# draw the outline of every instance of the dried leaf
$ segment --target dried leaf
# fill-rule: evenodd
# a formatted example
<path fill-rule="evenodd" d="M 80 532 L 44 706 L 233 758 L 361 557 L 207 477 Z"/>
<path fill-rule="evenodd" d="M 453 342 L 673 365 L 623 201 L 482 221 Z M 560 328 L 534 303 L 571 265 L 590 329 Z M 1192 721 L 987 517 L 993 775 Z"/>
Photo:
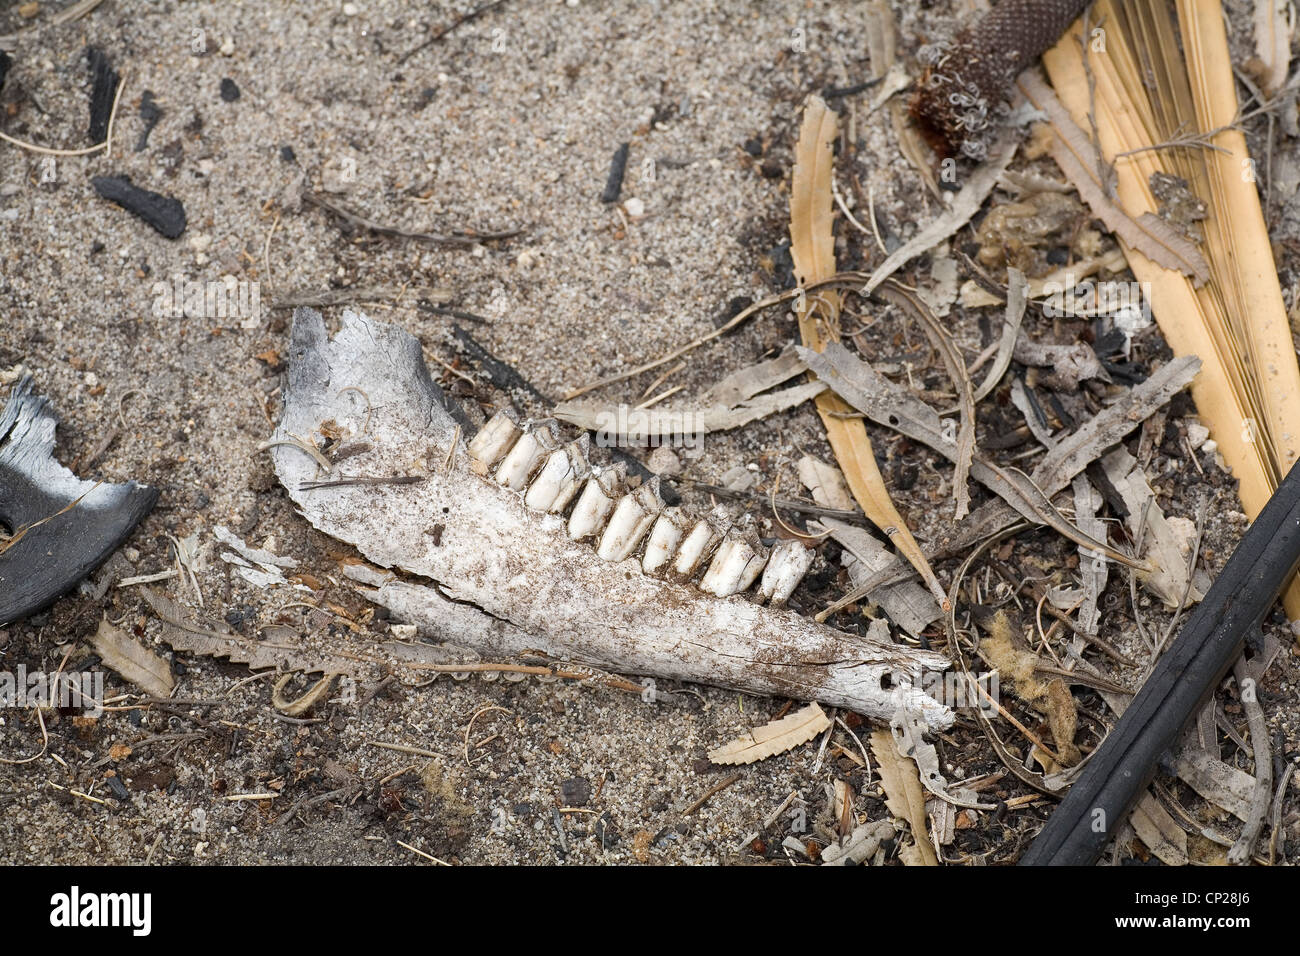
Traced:
<path fill-rule="evenodd" d="M 1185 356 L 1169 362 L 1069 435 L 1060 437 L 1030 476 L 1034 486 L 1048 496 L 1053 496 L 1069 485 L 1073 478 L 1167 402 L 1170 398 L 1193 380 L 1201 366 L 1200 360 L 1193 356 Z M 1017 512 L 1002 501 L 982 505 L 944 546 L 946 552 L 962 553 L 974 543 L 1006 527 L 1016 520 Z"/>
<path fill-rule="evenodd" d="M 1013 157 L 1018 145 L 1017 138 L 1008 136 L 990 150 L 990 158 L 972 173 L 963 187 L 953 198 L 947 210 L 920 228 L 914 237 L 889 256 L 872 272 L 863 289 L 863 294 L 869 294 L 887 278 L 912 259 L 947 239 L 968 223 L 980 209 Z"/>
<path fill-rule="evenodd" d="M 1043 59 L 1058 97 L 1079 126 L 1095 119 L 1101 153 L 1109 161 L 1128 153 L 1115 167 L 1117 201 L 1131 217 L 1158 208 L 1149 182 L 1156 171 L 1180 176 L 1207 205 L 1201 248 L 1213 280 L 1196 289 L 1184 275 L 1163 268 L 1134 249 L 1128 257 L 1136 278 L 1148 286 L 1155 318 L 1175 355 L 1197 355 L 1205 363 L 1191 394 L 1235 479 L 1245 513 L 1256 517 L 1300 455 L 1300 373 L 1269 235 L 1245 138 L 1237 122 L 1239 106 L 1222 10 L 1218 5 L 1181 0 L 1172 6 L 1160 0 L 1098 0 L 1091 17 L 1107 24 L 1107 54 L 1083 60 L 1084 43 L 1077 25 Z M 1300 620 L 1300 584 L 1294 578 L 1284 594 L 1289 617 Z M 1152 148 L 1197 134 L 1209 148 Z"/>
<path fill-rule="evenodd" d="M 1184 866 L 1188 864 L 1187 847 L 1187 834 L 1152 795 L 1147 791 L 1131 811 L 1129 820 L 1138 836 L 1153 854 L 1168 866 Z"/>
<path fill-rule="evenodd" d="M 906 567 L 866 530 L 828 517 L 822 517 L 816 522 L 811 522 L 810 527 L 815 533 L 819 527 L 832 531 L 830 536 L 845 548 L 842 560 L 856 589 L 865 585 L 879 573 Z M 941 614 L 940 608 L 928 591 L 912 579 L 900 583 L 871 588 L 864 596 L 881 606 L 895 624 L 910 635 L 918 635 Z"/>
<path fill-rule="evenodd" d="M 871 735 L 871 747 L 886 797 L 886 805 L 891 813 L 907 822 L 911 828 L 919 861 L 922 865 L 938 865 L 938 860 L 928 834 L 925 795 L 915 764 L 899 754 L 889 730 L 874 730 Z"/>
<path fill-rule="evenodd" d="M 707 753 L 709 758 L 714 764 L 727 765 L 749 764 L 785 752 L 810 741 L 831 727 L 831 722 L 818 704 L 813 703 L 778 720 L 773 721 Z"/>
<path fill-rule="evenodd" d="M 1254 19 L 1255 46 L 1256 54 L 1264 68 L 1261 83 L 1265 95 L 1272 96 L 1285 84 L 1289 65 L 1291 40 L 1294 29 L 1295 10 L 1287 0 L 1255 0 Z"/>
<path fill-rule="evenodd" d="M 808 98 L 798 144 L 791 191 L 791 253 L 801 286 L 830 278 L 836 272 L 832 226 L 833 143 L 836 135 L 836 117 L 818 96 Z M 838 397 L 825 391 L 815 399 L 833 452 L 863 513 L 890 538 L 897 548 L 916 569 L 941 605 L 946 606 L 946 595 L 907 526 L 890 499 L 863 422 L 842 416 L 852 409 Z M 818 352 L 839 338 L 839 295 L 833 291 L 806 298 L 797 312 L 803 345 Z"/>
<path fill-rule="evenodd" d="M 741 401 L 733 407 L 718 405 L 666 408 L 639 408 L 623 403 L 612 405 L 581 399 L 560 403 L 553 410 L 554 418 L 633 444 L 655 437 L 696 436 L 740 427 L 780 411 L 795 407 L 821 394 L 825 389 L 819 382 L 810 382 Z"/>
<path fill-rule="evenodd" d="M 169 697 L 174 689 L 175 681 L 168 663 L 158 655 L 146 648 L 124 631 L 103 620 L 91 641 L 91 645 L 104 663 L 128 681 L 138 686 L 153 696 L 162 698 Z"/>
<path fill-rule="evenodd" d="M 1144 585 L 1169 608 L 1177 607 L 1186 592 L 1187 605 L 1200 601 L 1203 595 L 1195 586 L 1188 588 L 1188 565 L 1191 541 L 1165 517 L 1143 472 L 1133 457 L 1121 447 L 1102 458 L 1101 463 L 1107 477 L 1120 495 L 1129 511 L 1127 525 L 1130 536 L 1137 537 L 1139 527 L 1145 521 L 1142 537 L 1148 562 L 1153 565 L 1153 570 L 1139 575 Z"/>
<path fill-rule="evenodd" d="M 1018 84 L 1031 102 L 1051 119 L 1053 134 L 1050 144 L 1051 155 L 1097 217 L 1123 241 L 1163 267 L 1194 277 L 1198 285 L 1209 279 L 1209 265 L 1197 247 L 1159 217 L 1143 213 L 1136 219 L 1131 217 L 1107 195 L 1098 177 L 1099 162 L 1095 148 L 1051 90 L 1032 69 L 1019 76 Z"/>
<path fill-rule="evenodd" d="M 993 391 L 1004 376 L 1011 362 L 1028 301 L 1028 283 L 1023 273 L 1013 267 L 1007 269 L 1008 277 L 1008 289 L 1005 320 L 997 351 L 984 380 L 974 393 L 973 399 L 977 403 Z"/>
<path fill-rule="evenodd" d="M 840 510 L 853 510 L 855 505 L 839 469 L 812 456 L 806 454 L 797 462 L 797 471 L 800 480 L 808 490 L 817 504 L 821 507 Z"/>
<path fill-rule="evenodd" d="M 826 381 L 837 394 L 871 419 L 935 450 L 955 461 L 959 452 L 957 443 L 944 435 L 938 413 L 919 399 L 880 376 L 871 366 L 854 357 L 841 345 L 833 344 L 820 354 L 801 348 L 800 355 L 812 370 Z M 1075 542 L 1094 549 L 1121 563 L 1141 567 L 1140 563 L 1074 527 L 1062 516 L 1039 486 L 1021 473 L 1004 469 L 982 456 L 975 456 L 970 473 L 984 485 L 996 493 L 1028 520 L 1051 527 Z"/>

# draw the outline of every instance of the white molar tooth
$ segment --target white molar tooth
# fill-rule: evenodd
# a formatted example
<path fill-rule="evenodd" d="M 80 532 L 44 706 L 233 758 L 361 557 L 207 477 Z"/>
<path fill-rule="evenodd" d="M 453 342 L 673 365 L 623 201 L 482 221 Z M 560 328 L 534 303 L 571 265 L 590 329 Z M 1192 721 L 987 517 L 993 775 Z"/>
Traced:
<path fill-rule="evenodd" d="M 529 480 L 547 455 L 558 447 L 559 441 L 554 420 L 544 420 L 530 426 L 503 458 L 495 475 L 497 482 L 513 491 L 522 491 L 527 485 Z"/>
<path fill-rule="evenodd" d="M 682 512 L 675 508 L 662 511 L 655 521 L 646 544 L 642 565 L 645 573 L 654 574 L 666 569 L 683 538 L 690 523 Z"/>
<path fill-rule="evenodd" d="M 659 491 L 659 480 L 657 476 L 636 490 L 619 500 L 597 547 L 597 556 L 606 561 L 622 561 L 630 556 L 664 507 Z"/>
<path fill-rule="evenodd" d="M 471 468 L 476 474 L 486 476 L 494 465 L 506 455 L 522 434 L 516 414 L 509 408 L 503 408 L 487 421 L 469 443 L 467 447 Z"/>
<path fill-rule="evenodd" d="M 625 469 L 621 464 L 598 470 L 593 468 L 592 473 L 584 485 L 569 519 L 568 532 L 571 539 L 578 540 L 600 533 L 613 508 L 614 502 L 623 489 Z"/>
<path fill-rule="evenodd" d="M 674 576 L 683 580 L 690 578 L 704 565 L 732 523 L 729 510 L 719 504 L 709 515 L 695 523 L 685 537 L 673 562 L 672 569 Z"/>
<path fill-rule="evenodd" d="M 533 511 L 558 513 L 564 509 L 572 499 L 590 469 L 587 459 L 589 437 L 584 433 L 579 439 L 551 452 L 530 485 L 525 495 L 525 505 Z"/>
<path fill-rule="evenodd" d="M 563 451 L 567 454 L 572 470 L 566 482 L 562 484 L 556 496 L 547 509 L 552 513 L 562 513 L 573 500 L 592 470 L 589 460 L 590 436 L 584 432 L 578 439 L 569 443 Z"/>
<path fill-rule="evenodd" d="M 767 562 L 767 554 L 756 534 L 750 528 L 739 532 L 733 530 L 721 544 L 700 584 L 702 590 L 720 597 L 724 597 L 742 592 L 752 585 Z"/>
<path fill-rule="evenodd" d="M 766 602 L 773 607 L 784 606 L 811 566 L 815 552 L 797 539 L 787 539 L 774 546 L 763 573 L 757 594 L 760 603 Z"/>

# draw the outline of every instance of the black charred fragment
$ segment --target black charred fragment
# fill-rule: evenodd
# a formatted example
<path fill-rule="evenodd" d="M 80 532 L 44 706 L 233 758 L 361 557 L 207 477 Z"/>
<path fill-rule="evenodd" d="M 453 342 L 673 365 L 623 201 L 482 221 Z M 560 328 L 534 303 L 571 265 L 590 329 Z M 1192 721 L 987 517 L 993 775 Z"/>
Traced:
<path fill-rule="evenodd" d="M 12 65 L 12 58 L 2 50 L 0 50 L 0 90 L 2 90 L 8 72 Z"/>
<path fill-rule="evenodd" d="M 144 221 L 165 237 L 176 240 L 183 232 L 188 222 L 183 205 L 178 199 L 138 187 L 132 184 L 129 178 L 124 176 L 92 177 L 92 184 L 100 197 L 113 202 Z"/>
<path fill-rule="evenodd" d="M 630 143 L 625 142 L 618 147 L 613 156 L 610 167 L 606 185 L 601 196 L 601 201 L 608 204 L 618 202 L 620 197 L 630 150 Z"/>
<path fill-rule="evenodd" d="M 241 92 L 238 86 L 233 79 L 227 77 L 222 79 L 220 83 L 219 93 L 222 100 L 228 103 L 237 101 L 241 96 Z"/>
<path fill-rule="evenodd" d="M 120 80 L 119 74 L 112 69 L 111 62 L 103 51 L 92 47 L 87 52 L 92 78 L 88 135 L 92 145 L 105 142 L 114 99 Z"/>

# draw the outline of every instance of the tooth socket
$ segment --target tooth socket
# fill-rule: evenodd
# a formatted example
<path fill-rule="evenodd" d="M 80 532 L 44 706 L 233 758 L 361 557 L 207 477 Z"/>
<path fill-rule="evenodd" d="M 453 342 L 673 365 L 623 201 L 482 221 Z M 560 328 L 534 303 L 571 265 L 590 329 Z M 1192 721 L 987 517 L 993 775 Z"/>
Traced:
<path fill-rule="evenodd" d="M 643 571 L 648 574 L 657 574 L 668 568 L 672 558 L 686 534 L 688 525 L 683 514 L 676 509 L 667 509 L 660 513 L 653 525 L 647 540 L 642 563 Z"/>
<path fill-rule="evenodd" d="M 575 540 L 580 540 L 598 534 L 602 529 L 623 489 L 625 469 L 620 463 L 596 473 L 595 469 L 584 485 L 572 512 L 568 524 L 568 535 Z"/>
<path fill-rule="evenodd" d="M 623 561 L 631 555 L 663 509 L 663 503 L 659 493 L 659 479 L 655 477 L 635 491 L 619 500 L 597 547 L 597 556 L 606 561 Z"/>
<path fill-rule="evenodd" d="M 705 518 L 698 521 L 686 535 L 672 563 L 671 576 L 679 580 L 687 580 L 696 574 L 705 564 L 723 538 L 731 523 L 729 512 L 722 506 L 718 506 Z"/>
<path fill-rule="evenodd" d="M 774 546 L 763 573 L 757 594 L 760 603 L 766 602 L 773 607 L 784 606 L 812 564 L 815 552 L 796 539 L 788 539 Z"/>
<path fill-rule="evenodd" d="M 732 533 L 722 542 L 700 584 L 702 591 L 723 597 L 744 591 L 756 580 L 767 560 L 767 553 L 753 532 L 738 534 Z"/>
<path fill-rule="evenodd" d="M 470 460 L 471 470 L 482 476 L 488 475 L 495 464 L 505 456 L 523 433 L 513 409 L 505 408 L 495 414 L 471 440 L 468 445 L 467 450 Z"/>
<path fill-rule="evenodd" d="M 547 456 L 558 448 L 559 442 L 553 422 L 547 421 L 530 428 L 520 437 L 506 454 L 497 469 L 495 478 L 499 484 L 511 490 L 522 491 Z"/>

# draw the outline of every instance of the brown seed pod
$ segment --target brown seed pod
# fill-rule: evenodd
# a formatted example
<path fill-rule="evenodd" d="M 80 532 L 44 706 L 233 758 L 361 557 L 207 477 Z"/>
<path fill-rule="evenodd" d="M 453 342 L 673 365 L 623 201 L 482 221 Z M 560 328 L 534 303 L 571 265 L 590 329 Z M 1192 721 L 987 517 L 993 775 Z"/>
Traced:
<path fill-rule="evenodd" d="M 945 157 L 960 154 L 976 160 L 983 159 L 1007 91 L 1015 77 L 1051 47 L 1086 6 L 1089 0 L 1002 0 L 975 23 L 963 29 L 949 42 L 921 55 L 927 66 L 910 109 L 923 135 L 935 150 Z"/>

